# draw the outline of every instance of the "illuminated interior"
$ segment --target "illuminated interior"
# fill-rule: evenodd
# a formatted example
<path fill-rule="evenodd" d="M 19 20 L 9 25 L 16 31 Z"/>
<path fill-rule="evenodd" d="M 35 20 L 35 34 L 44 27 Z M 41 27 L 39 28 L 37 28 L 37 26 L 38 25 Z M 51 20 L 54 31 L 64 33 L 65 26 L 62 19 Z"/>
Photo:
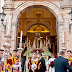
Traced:
<path fill-rule="evenodd" d="M 56 17 L 52 14 L 50 10 L 43 7 L 38 6 L 34 6 L 30 7 L 20 13 L 18 25 L 18 45 L 20 42 L 20 34 L 22 30 L 23 32 L 22 42 L 24 43 L 23 46 L 27 40 L 27 36 L 30 41 L 31 48 L 33 45 L 34 39 L 36 35 L 36 33 L 40 33 L 40 37 L 43 43 L 44 43 L 44 40 L 46 40 L 46 35 L 47 37 L 50 41 L 51 43 L 51 47 L 50 51 L 53 52 L 53 42 L 54 40 L 54 45 L 56 53 L 55 51 L 56 54 L 57 52 L 57 41 L 56 26 Z"/>

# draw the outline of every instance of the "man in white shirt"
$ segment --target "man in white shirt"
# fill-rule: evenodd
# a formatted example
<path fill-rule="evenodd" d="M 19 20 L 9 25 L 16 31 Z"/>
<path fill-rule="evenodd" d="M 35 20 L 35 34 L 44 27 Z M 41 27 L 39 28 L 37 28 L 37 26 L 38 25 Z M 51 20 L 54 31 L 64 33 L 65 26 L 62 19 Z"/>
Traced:
<path fill-rule="evenodd" d="M 52 66 L 55 59 L 54 54 L 52 52 L 51 57 L 47 62 L 46 65 L 49 65 L 49 72 L 55 72 L 55 68 L 53 67 L 52 69 L 51 65 Z"/>

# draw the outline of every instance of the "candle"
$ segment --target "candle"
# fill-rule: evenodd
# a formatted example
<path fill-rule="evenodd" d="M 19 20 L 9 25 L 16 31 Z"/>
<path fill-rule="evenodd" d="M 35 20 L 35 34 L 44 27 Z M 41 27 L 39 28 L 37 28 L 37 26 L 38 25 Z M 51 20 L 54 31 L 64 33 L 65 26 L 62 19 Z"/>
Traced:
<path fill-rule="evenodd" d="M 29 41 L 29 47 L 30 45 L 30 39 Z"/>
<path fill-rule="evenodd" d="M 27 38 L 27 52 L 28 50 L 28 36 Z"/>
<path fill-rule="evenodd" d="M 22 47 L 22 37 L 23 31 L 21 31 L 20 40 L 20 47 Z"/>
<path fill-rule="evenodd" d="M 46 37 L 46 47 L 47 45 L 47 35 Z"/>
<path fill-rule="evenodd" d="M 44 46 L 45 44 L 45 39 L 44 41 Z"/>
<path fill-rule="evenodd" d="M 28 36 L 27 38 L 27 43 L 28 41 Z"/>
<path fill-rule="evenodd" d="M 50 43 L 50 40 L 48 38 L 48 43 Z"/>
<path fill-rule="evenodd" d="M 46 42 L 47 40 L 47 35 L 46 37 Z"/>
<path fill-rule="evenodd" d="M 22 37 L 23 31 L 21 31 L 20 39 L 20 43 L 22 43 Z"/>

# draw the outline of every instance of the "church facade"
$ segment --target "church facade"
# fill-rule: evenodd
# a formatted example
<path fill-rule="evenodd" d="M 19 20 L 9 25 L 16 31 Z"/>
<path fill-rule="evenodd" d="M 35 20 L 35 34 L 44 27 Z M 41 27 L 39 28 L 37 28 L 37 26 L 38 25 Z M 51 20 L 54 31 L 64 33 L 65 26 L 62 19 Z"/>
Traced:
<path fill-rule="evenodd" d="M 18 48 L 18 44 L 20 44 L 19 46 L 22 48 L 24 48 L 23 42 L 26 46 L 28 44 L 29 47 L 34 48 L 36 46 L 37 48 L 43 47 L 44 48 L 43 46 L 45 46 L 47 42 L 46 41 L 48 38 L 50 41 L 51 46 L 52 50 L 50 51 L 55 52 L 57 49 L 57 53 L 58 52 L 62 50 L 66 50 L 64 51 L 71 50 L 72 50 L 72 22 L 71 20 L 72 16 L 70 15 L 72 12 L 71 13 L 72 5 L 72 1 L 70 0 L 6 0 L 4 1 L 5 3 L 3 7 L 4 14 L 6 14 L 5 18 L 3 22 L 3 24 L 7 27 L 1 26 L 1 35 L 0 35 L 1 37 L 0 42 L 1 40 L 0 47 L 1 49 L 5 49 L 5 53 L 8 54 L 8 52 L 13 50 L 17 48 Z M 35 33 L 36 34 L 37 34 L 40 33 L 41 37 L 40 35 L 40 42 L 39 40 L 38 42 L 39 39 L 36 38 Z M 37 39 L 37 40 L 36 39 L 37 42 L 35 46 L 34 42 L 34 40 L 35 38 Z M 42 45 L 39 44 L 41 43 Z M 22 34 L 21 32 L 22 30 Z M 42 38 L 42 42 L 41 40 Z"/>

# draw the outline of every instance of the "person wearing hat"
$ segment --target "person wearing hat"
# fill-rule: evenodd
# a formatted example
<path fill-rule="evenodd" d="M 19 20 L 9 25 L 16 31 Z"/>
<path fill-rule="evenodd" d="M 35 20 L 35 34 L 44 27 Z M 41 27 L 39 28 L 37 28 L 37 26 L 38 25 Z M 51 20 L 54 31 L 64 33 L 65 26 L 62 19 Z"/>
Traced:
<path fill-rule="evenodd" d="M 13 72 L 19 72 L 19 67 L 20 69 L 19 65 L 19 61 L 18 52 L 17 54 L 18 50 L 13 50 Z"/>

